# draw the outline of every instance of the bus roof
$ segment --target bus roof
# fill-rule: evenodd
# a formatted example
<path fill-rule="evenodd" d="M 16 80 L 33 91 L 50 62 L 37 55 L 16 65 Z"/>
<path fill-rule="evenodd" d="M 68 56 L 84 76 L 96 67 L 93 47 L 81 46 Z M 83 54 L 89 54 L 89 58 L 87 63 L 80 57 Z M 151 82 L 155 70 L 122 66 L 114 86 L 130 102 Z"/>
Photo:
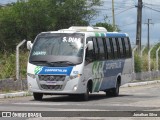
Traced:
<path fill-rule="evenodd" d="M 90 36 L 94 37 L 92 36 L 101 37 L 128 37 L 128 34 L 124 33 L 114 32 L 107 32 L 107 30 L 103 27 L 98 27 L 84 26 L 73 26 L 67 29 L 61 29 L 57 31 L 53 31 L 43 32 L 41 33 L 82 33 L 87 34 L 88 38 Z"/>
<path fill-rule="evenodd" d="M 103 33 L 95 32 L 95 36 L 98 37 L 128 37 L 128 35 L 129 34 L 125 33 L 111 32 Z"/>
<path fill-rule="evenodd" d="M 87 26 L 72 26 L 67 29 L 68 30 L 72 30 L 84 32 L 107 32 L 107 29 L 103 27 L 99 27 Z"/>

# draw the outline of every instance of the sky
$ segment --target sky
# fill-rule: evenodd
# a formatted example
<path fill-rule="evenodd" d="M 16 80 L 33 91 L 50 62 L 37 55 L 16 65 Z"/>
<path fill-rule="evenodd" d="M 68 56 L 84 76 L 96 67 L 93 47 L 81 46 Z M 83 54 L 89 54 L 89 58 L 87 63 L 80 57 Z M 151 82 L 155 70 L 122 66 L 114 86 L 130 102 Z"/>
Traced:
<path fill-rule="evenodd" d="M 115 16 L 115 21 L 116 25 L 120 28 L 121 32 L 124 32 L 129 34 L 131 42 L 134 45 L 136 41 L 136 30 L 137 24 L 136 26 L 137 18 L 137 7 L 134 7 L 137 5 L 138 1 L 139 0 L 114 0 Z M 155 44 L 160 41 L 160 32 L 159 34 L 160 28 L 160 0 L 141 0 L 143 1 L 142 16 L 142 44 L 145 45 L 147 44 L 148 27 L 146 23 L 147 23 L 149 18 L 150 20 L 151 18 L 150 22 L 154 24 L 150 24 L 150 40 L 151 44 Z M 108 15 L 108 19 L 106 21 L 112 24 L 112 0 L 103 0 L 103 6 L 99 7 L 101 8 L 96 8 L 100 10 L 99 16 L 97 16 L 97 18 L 91 22 L 91 24 L 95 24 L 95 23 L 100 21 L 102 22 L 104 21 L 104 17 L 102 17 Z"/>
<path fill-rule="evenodd" d="M 4 4 L 14 2 L 18 0 L 0 0 L 0 4 Z"/>
<path fill-rule="evenodd" d="M 137 11 L 137 7 L 134 7 L 137 5 L 138 1 L 139 0 L 114 0 L 115 16 L 115 21 L 116 25 L 120 28 L 121 32 L 124 32 L 129 34 L 132 45 L 134 45 L 136 41 L 136 33 Z M 160 28 L 160 0 L 141 0 L 143 1 L 142 16 L 142 44 L 145 45 L 147 44 L 147 35 L 148 27 L 146 23 L 147 23 L 148 19 L 152 19 L 149 21 L 154 24 L 150 24 L 150 40 L 151 44 L 155 44 L 160 41 L 160 32 L 159 34 Z M 102 0 L 103 2 L 102 6 L 100 7 L 96 7 L 96 8 L 99 12 L 97 16 L 92 20 L 91 19 L 90 25 L 94 25 L 97 22 L 103 22 L 105 21 L 111 24 L 112 24 L 112 0 Z M 4 4 L 14 2 L 18 0 L 0 0 L 0 4 Z M 108 18 L 104 20 L 105 16 L 108 16 Z"/>

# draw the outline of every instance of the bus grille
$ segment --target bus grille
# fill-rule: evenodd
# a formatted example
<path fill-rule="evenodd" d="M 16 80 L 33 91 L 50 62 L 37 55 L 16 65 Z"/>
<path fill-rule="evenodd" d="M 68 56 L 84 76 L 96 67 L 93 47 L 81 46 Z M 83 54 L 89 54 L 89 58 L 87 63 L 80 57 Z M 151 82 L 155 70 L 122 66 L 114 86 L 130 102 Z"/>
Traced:
<path fill-rule="evenodd" d="M 62 87 L 62 85 L 46 85 L 42 84 L 41 87 L 42 89 L 51 90 L 60 90 Z"/>
<path fill-rule="evenodd" d="M 60 75 L 39 75 L 39 80 L 42 81 L 64 81 L 66 76 Z"/>

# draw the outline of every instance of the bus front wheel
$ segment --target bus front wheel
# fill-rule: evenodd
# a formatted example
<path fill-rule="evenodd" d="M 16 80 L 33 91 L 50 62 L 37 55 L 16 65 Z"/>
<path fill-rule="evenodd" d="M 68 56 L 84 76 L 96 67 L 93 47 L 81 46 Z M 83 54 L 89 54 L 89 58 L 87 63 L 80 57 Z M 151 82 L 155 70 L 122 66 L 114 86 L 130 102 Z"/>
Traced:
<path fill-rule="evenodd" d="M 39 101 L 42 100 L 43 96 L 43 94 L 41 93 L 33 93 L 33 95 L 34 99 Z"/>
<path fill-rule="evenodd" d="M 89 88 L 87 86 L 86 93 L 83 94 L 82 97 L 84 101 L 88 101 L 89 99 Z"/>

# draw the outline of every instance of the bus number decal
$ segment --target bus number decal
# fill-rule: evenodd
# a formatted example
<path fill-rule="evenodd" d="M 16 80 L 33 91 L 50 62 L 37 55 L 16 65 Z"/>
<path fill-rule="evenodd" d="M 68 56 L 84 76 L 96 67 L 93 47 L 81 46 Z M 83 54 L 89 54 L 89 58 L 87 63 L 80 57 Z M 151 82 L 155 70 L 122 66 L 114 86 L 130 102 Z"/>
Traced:
<path fill-rule="evenodd" d="M 72 37 L 68 37 L 67 39 L 67 37 L 63 37 L 63 42 L 75 42 L 80 43 L 81 42 L 81 38 Z"/>

